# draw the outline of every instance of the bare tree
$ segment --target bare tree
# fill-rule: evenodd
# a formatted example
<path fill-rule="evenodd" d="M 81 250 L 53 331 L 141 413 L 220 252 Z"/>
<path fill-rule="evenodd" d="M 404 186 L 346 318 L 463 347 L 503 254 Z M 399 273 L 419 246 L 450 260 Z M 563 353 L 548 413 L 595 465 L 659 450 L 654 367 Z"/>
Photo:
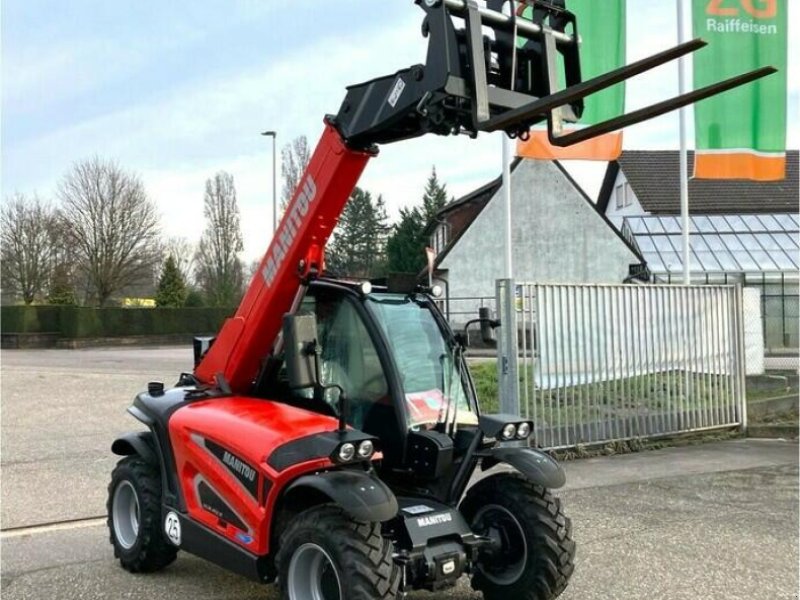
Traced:
<path fill-rule="evenodd" d="M 40 200 L 37 196 L 28 197 L 18 193 L 5 201 L 0 212 L 0 223 L 2 231 L 0 237 L 0 255 L 2 259 L 2 284 L 5 289 L 21 296 L 25 304 L 29 304 L 42 295 L 49 280 L 53 262 L 54 246 L 52 237 L 54 214 L 52 208 Z"/>
<path fill-rule="evenodd" d="M 195 254 L 197 250 L 196 244 L 190 242 L 187 238 L 179 236 L 168 237 L 163 246 L 161 270 L 163 270 L 164 264 L 171 255 L 180 273 L 187 284 L 191 284 L 193 281 Z"/>
<path fill-rule="evenodd" d="M 216 306 L 230 306 L 236 303 L 241 295 L 244 275 L 242 262 L 238 254 L 243 251 L 243 240 L 241 230 L 239 213 L 233 176 L 223 171 L 206 181 L 204 208 L 207 225 L 201 238 L 195 259 L 196 281 L 206 294 L 208 304 Z"/>
<path fill-rule="evenodd" d="M 310 151 L 307 138 L 303 135 L 296 138 L 289 144 L 284 145 L 281 152 L 281 171 L 283 182 L 281 201 L 281 207 L 284 211 L 291 199 L 302 175 L 310 159 Z"/>
<path fill-rule="evenodd" d="M 61 182 L 59 192 L 62 203 L 61 211 L 68 240 L 74 246 L 78 259 L 78 268 L 84 272 L 91 287 L 96 303 L 100 306 L 105 306 L 111 296 L 127 287 L 151 281 L 156 273 L 160 255 L 160 232 L 158 211 L 149 199 L 138 176 L 123 170 L 117 163 L 95 157 L 74 165 Z"/>
<path fill-rule="evenodd" d="M 65 219 L 57 208 L 51 221 L 52 258 L 51 260 L 52 266 L 48 284 L 48 292 L 47 299 L 49 304 L 77 304 L 79 295 L 85 299 L 90 287 L 85 273 L 78 268 L 78 256 L 74 247 L 70 242 L 68 229 Z"/>

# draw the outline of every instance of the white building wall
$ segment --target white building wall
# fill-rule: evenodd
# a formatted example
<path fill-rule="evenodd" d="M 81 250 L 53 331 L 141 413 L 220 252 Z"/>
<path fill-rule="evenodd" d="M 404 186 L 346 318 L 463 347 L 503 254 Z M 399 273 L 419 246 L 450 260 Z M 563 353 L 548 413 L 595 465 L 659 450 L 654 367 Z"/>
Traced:
<path fill-rule="evenodd" d="M 643 209 L 635 193 L 629 184 L 623 172 L 620 170 L 617 175 L 605 215 L 619 228 L 622 224 L 623 218 L 627 216 L 640 216 L 650 214 Z M 624 205 L 618 209 L 617 204 L 617 195 L 621 190 L 625 199 Z"/>
<path fill-rule="evenodd" d="M 513 269 L 516 280 L 543 283 L 621 283 L 628 274 L 629 265 L 641 261 L 615 233 L 555 164 L 545 161 L 523 160 L 512 173 L 512 205 Z M 438 268 L 448 270 L 449 298 L 480 297 L 495 297 L 495 280 L 503 276 L 503 242 L 504 220 L 501 188 L 441 262 Z M 479 302 L 451 301 L 451 312 L 477 313 Z M 453 318 L 458 323 L 466 318 Z"/>

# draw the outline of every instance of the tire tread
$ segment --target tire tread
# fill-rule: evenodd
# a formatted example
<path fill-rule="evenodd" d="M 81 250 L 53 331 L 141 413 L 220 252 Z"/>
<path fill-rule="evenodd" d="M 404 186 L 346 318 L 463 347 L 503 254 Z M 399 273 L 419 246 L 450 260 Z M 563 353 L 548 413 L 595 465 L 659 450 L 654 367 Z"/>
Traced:
<path fill-rule="evenodd" d="M 324 531 L 330 535 L 325 537 L 335 546 L 335 559 L 343 572 L 344 597 L 348 600 L 392 600 L 397 597 L 400 581 L 400 572 L 392 558 L 392 542 L 381 535 L 380 523 L 370 523 L 357 521 L 348 516 L 341 508 L 332 504 L 326 504 L 313 507 L 297 515 L 288 525 L 281 535 L 276 561 L 278 568 L 282 598 L 288 598 L 286 577 L 294 539 L 307 531 Z"/>
<path fill-rule="evenodd" d="M 572 527 L 571 520 L 564 514 L 561 500 L 553 496 L 546 488 L 534 484 L 518 473 L 501 473 L 482 480 L 469 489 L 460 507 L 469 523 L 480 507 L 488 504 L 497 504 L 510 509 L 526 524 L 531 525 L 527 538 L 531 555 L 528 560 L 529 568 L 533 563 L 534 571 L 522 576 L 515 584 L 502 586 L 490 581 L 478 570 L 471 580 L 473 588 L 484 593 L 485 600 L 507 600 L 511 598 L 522 600 L 554 600 L 564 591 L 574 570 L 575 542 L 571 539 Z"/>
<path fill-rule="evenodd" d="M 129 456 L 119 461 L 113 472 L 108 490 L 107 511 L 108 516 L 107 521 L 110 533 L 110 541 L 114 548 L 114 554 L 120 561 L 123 568 L 133 573 L 155 572 L 162 569 L 174 561 L 177 555 L 178 549 L 167 541 L 161 531 L 161 479 L 158 470 L 137 456 Z M 114 493 L 117 483 L 124 479 L 131 481 L 137 491 L 140 513 L 139 525 L 140 537 L 131 552 L 124 549 L 117 543 L 114 533 L 112 515 L 112 508 Z"/>

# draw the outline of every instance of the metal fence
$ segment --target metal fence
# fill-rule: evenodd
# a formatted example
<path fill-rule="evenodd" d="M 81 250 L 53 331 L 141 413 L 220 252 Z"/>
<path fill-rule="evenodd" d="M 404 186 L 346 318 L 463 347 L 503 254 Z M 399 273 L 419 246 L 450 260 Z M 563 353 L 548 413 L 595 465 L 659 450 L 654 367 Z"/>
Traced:
<path fill-rule="evenodd" d="M 515 322 L 516 328 L 501 327 L 499 372 L 502 410 L 518 411 L 534 421 L 537 442 L 544 447 L 554 448 L 746 425 L 744 379 L 745 375 L 741 288 L 736 286 L 616 285 L 546 285 L 500 280 L 497 286 L 497 303 L 502 323 Z"/>
<path fill-rule="evenodd" d="M 755 273 L 709 272 L 693 274 L 692 279 L 693 284 L 727 284 L 740 283 L 746 288 L 755 288 L 759 290 L 761 307 L 760 316 L 766 354 L 773 356 L 788 355 L 796 358 L 797 350 L 800 346 L 800 329 L 797 322 L 800 317 L 800 285 L 797 272 L 774 272 L 763 271 Z M 655 274 L 657 281 L 667 283 L 680 282 L 682 277 L 678 273 Z"/>

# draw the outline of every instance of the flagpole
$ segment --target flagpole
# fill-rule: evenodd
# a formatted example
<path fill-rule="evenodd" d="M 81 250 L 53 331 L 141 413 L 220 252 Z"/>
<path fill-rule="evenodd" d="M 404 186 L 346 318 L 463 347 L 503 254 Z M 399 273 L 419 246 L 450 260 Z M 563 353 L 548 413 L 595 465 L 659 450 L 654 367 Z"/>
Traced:
<path fill-rule="evenodd" d="M 504 279 L 512 279 L 513 275 L 512 252 L 512 241 L 511 192 L 510 169 L 511 158 L 510 145 L 512 142 L 504 132 L 501 132 L 502 154 L 502 183 L 504 207 L 505 228 L 504 237 Z"/>
<path fill-rule="evenodd" d="M 680 144 L 679 157 L 681 224 L 683 279 L 684 285 L 690 285 L 690 252 L 688 174 L 688 165 L 686 131 L 686 115 L 687 107 L 679 108 L 679 130 Z M 685 42 L 684 19 L 684 0 L 676 0 L 677 8 L 677 20 L 678 44 Z M 685 74 L 686 68 L 685 57 L 681 56 L 678 62 L 678 71 L 679 95 L 685 94 Z"/>

